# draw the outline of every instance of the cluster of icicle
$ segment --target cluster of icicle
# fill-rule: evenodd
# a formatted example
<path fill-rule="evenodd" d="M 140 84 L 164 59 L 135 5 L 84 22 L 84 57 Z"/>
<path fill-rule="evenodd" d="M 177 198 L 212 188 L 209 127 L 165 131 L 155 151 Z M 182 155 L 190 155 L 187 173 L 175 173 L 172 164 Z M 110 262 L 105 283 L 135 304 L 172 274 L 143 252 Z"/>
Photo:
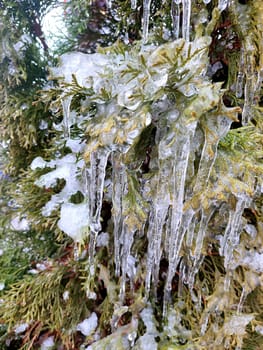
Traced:
<path fill-rule="evenodd" d="M 227 175 L 218 169 L 214 171 L 220 141 L 228 132 L 233 121 L 237 119 L 239 108 L 226 108 L 222 102 L 221 84 L 212 84 L 205 75 L 208 63 L 208 49 L 211 39 L 207 35 L 189 42 L 190 29 L 191 0 L 182 0 L 183 17 L 181 26 L 179 22 L 181 1 L 174 0 L 172 4 L 176 40 L 156 47 L 145 45 L 140 53 L 131 51 L 124 54 L 94 54 L 70 53 L 62 56 L 60 66 L 53 70 L 53 75 L 70 84 L 73 73 L 79 85 L 92 92 L 83 103 L 84 107 L 96 103 L 96 115 L 77 115 L 71 108 L 70 86 L 61 98 L 64 116 L 60 126 L 71 150 L 71 154 L 52 162 L 37 158 L 32 164 L 32 169 L 50 167 L 56 169 L 38 179 L 36 185 L 48 187 L 56 186 L 56 178 L 63 178 L 67 181 L 62 193 L 54 195 L 42 210 L 47 217 L 55 208 L 60 208 L 59 227 L 77 242 L 89 237 L 89 256 L 92 264 L 98 237 L 101 231 L 101 210 L 104 196 L 109 196 L 112 203 L 115 272 L 121 279 L 120 299 L 124 298 L 127 275 L 131 280 L 136 272 L 135 264 L 131 270 L 132 246 L 136 235 L 147 235 L 148 245 L 145 279 L 146 294 L 156 288 L 159 278 L 159 267 L 162 256 L 168 259 L 168 267 L 164 298 L 167 305 L 171 296 L 172 281 L 182 256 L 182 245 L 189 255 L 180 264 L 181 279 L 192 289 L 196 275 L 204 258 L 203 249 L 204 241 L 211 218 L 222 209 L 222 203 L 226 203 L 233 195 L 232 206 L 224 209 L 225 226 L 223 235 L 218 238 L 220 245 L 220 254 L 225 257 L 225 267 L 228 272 L 225 282 L 225 291 L 229 288 L 234 249 L 238 246 L 242 225 L 242 212 L 250 204 L 255 185 L 253 176 L 246 186 L 239 180 L 235 186 L 232 177 L 238 176 L 239 169 Z M 157 126 L 156 139 L 157 151 L 156 174 L 140 184 L 140 190 L 136 189 L 129 171 L 126 156 L 138 140 L 141 132 L 152 123 Z M 89 137 L 85 144 L 69 134 L 73 124 L 85 125 L 85 132 Z M 144 0 L 144 43 L 147 38 L 150 2 Z M 251 103 L 249 67 L 247 67 L 245 90 L 245 105 Z M 82 203 L 76 204 L 70 202 L 70 197 L 78 191 L 82 192 L 84 199 Z M 178 92 L 173 103 L 164 91 L 168 86 Z M 220 1 L 220 11 L 224 10 L 229 1 Z M 132 207 L 129 199 L 131 194 L 136 198 Z M 111 174 L 106 172 L 109 161 L 112 169 Z M 106 195 L 105 185 L 111 175 Z M 178 38 L 180 27 L 183 38 Z"/>

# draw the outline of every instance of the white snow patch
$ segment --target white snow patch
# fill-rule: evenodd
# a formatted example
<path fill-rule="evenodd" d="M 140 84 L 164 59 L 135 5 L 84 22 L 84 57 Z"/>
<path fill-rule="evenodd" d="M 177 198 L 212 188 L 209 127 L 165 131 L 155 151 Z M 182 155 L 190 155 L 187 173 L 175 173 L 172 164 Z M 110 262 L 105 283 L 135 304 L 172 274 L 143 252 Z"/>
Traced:
<path fill-rule="evenodd" d="M 70 148 L 73 151 L 71 152 L 78 153 L 83 152 L 85 147 L 85 142 L 81 142 L 81 140 L 79 139 L 68 139 L 66 143 L 66 146 Z"/>
<path fill-rule="evenodd" d="M 63 294 L 63 300 L 66 301 L 69 299 L 69 294 L 70 294 L 68 290 L 66 290 Z"/>
<path fill-rule="evenodd" d="M 97 296 L 95 292 L 87 291 L 86 294 L 87 298 L 92 300 L 96 300 L 97 298 Z"/>
<path fill-rule="evenodd" d="M 93 331 L 97 328 L 98 322 L 98 318 L 95 312 L 94 311 L 88 319 L 86 319 L 77 325 L 77 331 L 80 331 L 83 335 L 87 336 L 91 335 Z"/>
<path fill-rule="evenodd" d="M 27 220 L 25 218 L 21 219 L 18 217 L 16 217 L 11 220 L 11 228 L 16 231 L 24 231 L 29 230 L 29 224 Z"/>
<path fill-rule="evenodd" d="M 19 334 L 24 332 L 28 327 L 28 324 L 26 323 L 22 323 L 24 324 L 21 324 L 15 327 L 15 334 Z"/>
<path fill-rule="evenodd" d="M 37 262 L 36 267 L 39 271 L 45 271 L 47 268 L 48 267 L 44 264 L 42 263 L 38 263 Z"/>
<path fill-rule="evenodd" d="M 89 208 L 87 203 L 79 204 L 68 203 L 64 203 L 61 207 L 60 219 L 58 222 L 58 227 L 68 235 L 75 241 L 77 242 L 81 241 L 84 235 L 88 233 L 88 228 Z"/>
<path fill-rule="evenodd" d="M 54 336 L 51 336 L 49 337 L 43 341 L 41 345 L 41 349 L 39 350 L 46 350 L 50 349 L 55 345 L 54 340 Z"/>
<path fill-rule="evenodd" d="M 263 272 L 263 254 L 257 253 L 259 252 L 248 252 L 248 254 L 239 261 L 240 265 L 248 267 L 254 271 L 261 273 Z"/>
<path fill-rule="evenodd" d="M 66 182 L 64 188 L 58 194 L 52 195 L 51 200 L 47 202 L 45 206 L 42 209 L 42 216 L 50 216 L 53 210 L 57 209 L 58 206 L 63 203 L 67 203 L 71 196 L 78 192 L 85 192 L 83 184 L 78 177 L 79 174 L 84 165 L 84 160 L 77 160 L 75 154 L 68 154 L 60 159 L 46 163 L 46 166 L 57 166 L 54 170 L 46 174 L 41 176 L 38 180 L 35 181 L 35 184 L 40 187 L 50 188 L 56 185 L 58 179 L 64 179 Z"/>
<path fill-rule="evenodd" d="M 30 37 L 31 36 L 29 36 L 25 34 L 23 34 L 18 42 L 13 46 L 16 52 L 18 52 L 22 50 L 20 49 L 25 49 L 26 47 L 26 45 L 30 44 L 32 41 Z"/>
<path fill-rule="evenodd" d="M 47 166 L 47 162 L 41 157 L 39 157 L 41 156 L 37 157 L 32 161 L 31 166 L 30 166 L 32 170 L 36 170 L 38 168 L 42 169 L 46 167 Z"/>

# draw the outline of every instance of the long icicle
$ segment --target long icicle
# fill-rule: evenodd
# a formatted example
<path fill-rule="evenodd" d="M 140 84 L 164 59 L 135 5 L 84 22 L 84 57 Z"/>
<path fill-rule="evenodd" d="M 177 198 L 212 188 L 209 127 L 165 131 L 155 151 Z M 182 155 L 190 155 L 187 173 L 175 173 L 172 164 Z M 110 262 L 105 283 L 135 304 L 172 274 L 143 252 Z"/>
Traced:
<path fill-rule="evenodd" d="M 90 215 L 90 233 L 89 252 L 89 256 L 92 262 L 95 251 L 96 241 L 97 236 L 101 229 L 100 217 L 103 199 L 104 183 L 105 179 L 106 169 L 108 159 L 110 152 L 108 149 L 101 149 L 95 151 L 91 153 L 90 160 L 90 172 L 89 185 L 89 193 Z"/>
<path fill-rule="evenodd" d="M 195 121 L 181 128 L 176 138 L 176 145 L 175 156 L 173 160 L 172 190 L 172 212 L 170 232 L 168 258 L 169 264 L 164 297 L 164 315 L 166 312 L 166 306 L 170 299 L 172 281 L 178 265 L 180 257 L 180 251 L 185 232 L 181 226 L 183 211 L 184 195 L 185 189 L 186 173 L 187 171 L 192 139 L 196 128 L 197 122 Z"/>
<path fill-rule="evenodd" d="M 203 260 L 202 250 L 203 246 L 203 242 L 206 234 L 207 227 L 211 217 L 213 214 L 215 210 L 215 208 L 210 208 L 207 210 L 201 208 L 201 218 L 198 232 L 196 236 L 195 244 L 195 248 L 193 254 L 193 262 L 191 268 L 189 269 L 188 276 L 187 280 L 184 282 L 187 282 L 189 286 L 190 292 L 193 289 L 195 276 L 198 271 Z"/>
<path fill-rule="evenodd" d="M 219 254 L 225 258 L 224 265 L 227 272 L 225 279 L 225 290 L 228 292 L 231 275 L 231 262 L 233 257 L 233 253 L 235 248 L 239 243 L 240 235 L 241 231 L 242 217 L 243 212 L 247 204 L 249 204 L 247 196 L 245 194 L 241 194 L 238 198 L 235 198 L 236 202 L 235 209 L 230 211 L 227 226 L 225 230 L 224 236 L 220 245 Z"/>
<path fill-rule="evenodd" d="M 137 8 L 137 0 L 131 0 L 131 9 L 134 10 Z"/>
<path fill-rule="evenodd" d="M 244 72 L 245 67 L 244 56 L 244 48 L 241 48 L 240 60 L 239 65 L 239 70 L 237 75 L 236 88 L 236 96 L 239 98 L 241 98 L 243 94 L 243 90 L 244 76 L 245 75 Z"/>
<path fill-rule="evenodd" d="M 158 179 L 158 185 L 157 190 L 156 199 L 153 204 L 153 211 L 150 218 L 150 222 L 147 237 L 148 235 L 148 250 L 147 254 L 146 277 L 146 290 L 149 294 L 151 283 L 151 279 L 156 280 L 156 276 L 159 271 L 159 267 L 161 256 L 161 246 L 163 229 L 169 206 L 170 202 L 168 184 L 166 179 L 170 177 L 169 169 L 166 165 L 166 161 L 160 161 L 160 171 Z"/>
<path fill-rule="evenodd" d="M 72 98 L 72 96 L 67 96 L 69 97 L 62 98 L 61 102 L 62 106 L 63 116 L 63 128 L 65 140 L 70 138 L 70 129 L 71 125 L 70 120 L 70 109 Z"/>
<path fill-rule="evenodd" d="M 126 276 L 128 272 L 128 261 L 134 239 L 134 235 L 136 231 L 136 229 L 130 229 L 129 227 L 124 220 L 122 228 L 122 234 L 120 238 L 121 244 L 122 244 L 121 255 L 121 269 L 122 271 L 120 285 L 120 301 L 123 302 L 124 300 L 126 288 Z M 131 283 L 133 282 L 132 280 Z"/>
<path fill-rule="evenodd" d="M 187 41 L 191 40 L 190 39 L 190 27 L 191 9 L 191 0 L 183 0 L 183 9 L 182 28 L 182 37 Z"/>
<path fill-rule="evenodd" d="M 180 28 L 180 5 L 182 1 L 183 0 L 172 0 L 171 7 L 171 15 L 173 27 L 173 35 L 175 39 L 177 39 L 179 38 Z"/>
<path fill-rule="evenodd" d="M 116 276 L 120 277 L 121 255 L 121 246 L 120 239 L 123 226 L 123 210 L 122 205 L 123 197 L 127 183 L 127 179 L 125 170 L 125 166 L 122 163 L 120 154 L 113 153 L 112 158 L 112 165 L 113 169 L 112 174 L 112 184 L 113 182 L 112 197 L 113 207 L 112 211 L 114 226 L 114 252 L 115 270 Z"/>
<path fill-rule="evenodd" d="M 256 86 L 254 67 L 252 52 L 253 51 L 248 51 L 246 54 L 246 79 L 244 91 L 244 104 L 242 114 L 242 124 L 246 126 L 252 117 L 252 106 L 254 105 L 254 101 Z"/>
<path fill-rule="evenodd" d="M 150 10 L 151 4 L 151 0 L 143 0 L 143 40 L 144 44 L 146 42 L 148 38 L 149 28 Z"/>

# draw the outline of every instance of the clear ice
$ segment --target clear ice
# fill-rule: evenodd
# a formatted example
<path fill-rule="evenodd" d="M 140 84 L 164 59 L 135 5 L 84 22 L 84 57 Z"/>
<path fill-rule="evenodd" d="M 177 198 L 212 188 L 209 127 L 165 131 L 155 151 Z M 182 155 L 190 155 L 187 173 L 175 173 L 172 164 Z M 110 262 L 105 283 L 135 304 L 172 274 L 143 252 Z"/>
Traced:
<path fill-rule="evenodd" d="M 103 201 L 104 185 L 106 169 L 107 164 L 110 153 L 109 149 L 102 149 L 104 148 L 91 152 L 90 159 L 90 168 L 86 170 L 87 180 L 87 185 L 89 197 L 88 196 L 89 206 L 89 223 L 90 229 L 89 252 L 90 257 L 92 260 L 95 252 L 96 241 L 98 233 L 101 231 L 101 210 Z"/>
<path fill-rule="evenodd" d="M 150 11 L 151 4 L 151 0 L 143 0 L 143 41 L 146 42 L 148 38 L 149 29 Z"/>
<path fill-rule="evenodd" d="M 201 333 L 205 334 L 209 326 L 209 316 L 224 307 L 231 283 L 232 273 L 237 266 L 254 269 L 256 274 L 262 272 L 261 266 L 248 253 L 240 259 L 236 258 L 243 228 L 243 212 L 251 202 L 252 185 L 244 190 L 237 178 L 242 176 L 242 170 L 230 169 L 229 174 L 224 174 L 224 155 L 219 143 L 227 136 L 233 121 L 237 121 L 240 108 L 227 108 L 223 102 L 222 83 L 213 83 L 205 76 L 209 65 L 208 49 L 212 39 L 208 36 L 198 37 L 192 41 L 191 22 L 191 12 L 196 9 L 191 0 L 171 0 L 171 20 L 174 40 L 158 46 L 148 45 L 151 0 L 143 0 L 143 37 L 140 52 L 113 53 L 88 55 L 77 53 L 62 55 L 61 67 L 53 70 L 53 75 L 62 76 L 65 82 L 71 83 L 73 73 L 80 85 L 93 91 L 93 96 L 87 96 L 86 104 L 96 104 L 96 115 L 86 115 L 80 116 L 85 122 L 85 144 L 71 139 L 70 128 L 73 122 L 70 109 L 72 97 L 62 97 L 64 135 L 72 154 L 48 163 L 39 157 L 32 162 L 31 169 L 50 167 L 52 171 L 40 177 L 36 184 L 46 188 L 55 186 L 57 179 L 66 179 L 66 185 L 59 194 L 54 195 L 41 211 L 44 216 L 49 216 L 53 210 L 60 208 L 59 227 L 76 242 L 89 239 L 89 256 L 92 263 L 96 250 L 97 236 L 101 234 L 102 206 L 105 196 L 112 206 L 111 219 L 113 226 L 107 237 L 114 236 L 114 263 L 115 275 L 120 281 L 119 299 L 124 304 L 128 282 L 133 291 L 133 280 L 136 276 L 137 261 L 143 261 L 143 275 L 147 299 L 152 293 L 157 296 L 161 259 L 168 261 L 164 284 L 164 315 L 168 316 L 172 293 L 173 278 L 176 274 L 180 275 L 178 296 L 186 284 L 200 307 L 201 301 L 194 294 L 195 280 L 207 253 L 206 239 L 213 218 L 222 215 L 222 231 L 213 239 L 218 243 L 220 256 L 224 257 L 225 276 L 214 295 L 210 295 L 201 324 Z M 248 124 L 251 119 L 254 105 L 262 83 L 262 69 L 255 70 L 248 48 L 244 46 L 241 51 L 240 61 L 234 89 L 237 97 L 242 98 L 244 92 L 243 124 Z M 150 177 L 142 173 L 142 165 L 133 160 L 137 143 L 145 129 L 153 124 L 156 129 L 153 160 L 150 164 Z M 140 313 L 148 333 L 140 341 L 146 343 L 148 339 L 152 347 L 156 347 L 155 338 L 148 332 L 157 333 L 151 325 L 152 309 L 146 308 Z M 134 251 L 137 236 L 147 238 L 147 252 L 141 259 Z M 70 196 L 80 190 L 84 197 L 83 203 L 71 204 Z M 237 311 L 242 311 L 243 302 L 250 290 L 244 285 Z M 217 13 L 224 11 L 231 3 L 227 0 L 218 0 Z M 210 0 L 204 0 L 199 4 L 207 11 Z M 132 10 L 137 8 L 137 0 L 131 0 Z M 137 180 L 138 188 L 132 181 L 133 176 Z M 106 188 L 107 180 L 110 185 Z"/>
<path fill-rule="evenodd" d="M 172 0 L 171 5 L 171 15 L 173 27 L 173 35 L 175 39 L 177 39 L 179 38 L 180 30 L 180 11 L 181 5 L 180 7 L 181 1 L 182 0 Z"/>
<path fill-rule="evenodd" d="M 182 37 L 187 41 L 191 40 L 190 39 L 190 28 L 191 10 L 191 0 L 182 0 L 183 8 L 182 28 Z"/>

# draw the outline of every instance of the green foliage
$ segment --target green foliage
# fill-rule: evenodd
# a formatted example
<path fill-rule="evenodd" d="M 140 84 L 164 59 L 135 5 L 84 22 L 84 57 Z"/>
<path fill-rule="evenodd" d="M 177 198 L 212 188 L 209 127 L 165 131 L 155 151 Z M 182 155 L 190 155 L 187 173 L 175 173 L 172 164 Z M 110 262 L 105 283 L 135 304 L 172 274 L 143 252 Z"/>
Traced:
<path fill-rule="evenodd" d="M 260 255 L 263 242 L 262 219 L 263 135 L 261 87 L 250 105 L 251 120 L 243 127 L 237 118 L 248 96 L 235 96 L 235 85 L 238 71 L 249 79 L 262 69 L 262 20 L 259 14 L 263 4 L 260 0 L 243 5 L 236 0 L 221 14 L 213 0 L 207 7 L 202 0 L 192 3 L 191 43 L 181 39 L 174 41 L 170 7 L 166 1 L 155 1 L 151 4 L 149 45 L 141 46 L 141 12 L 130 8 L 130 1 L 115 1 L 110 9 L 103 1 L 69 1 L 65 7 L 65 21 L 69 32 L 57 44 L 56 54 L 77 50 L 87 53 L 98 51 L 101 55 L 86 56 L 80 64 L 71 64 L 71 56 L 64 56 L 56 69 L 51 69 L 50 80 L 54 81 L 46 85 L 48 54 L 40 23 L 53 1 L 7 1 L 0 1 L 0 63 L 1 139 L 4 143 L 4 167 L 10 176 L 1 178 L 0 229 L 0 282 L 6 285 L 1 292 L 0 327 L 0 347 L 8 350 L 8 338 L 17 349 L 38 349 L 45 337 L 54 336 L 56 348 L 75 349 L 90 345 L 95 349 L 141 349 L 150 345 L 161 350 L 176 349 L 257 349 L 262 341 L 262 277 L 247 262 L 252 250 Z M 84 207 L 99 216 L 102 229 L 94 233 L 90 225 L 74 243 L 58 228 L 64 205 L 70 205 L 70 209 Z M 238 217 L 238 204 L 243 197 L 247 200 L 240 220 L 242 228 L 238 237 L 231 237 L 221 246 L 230 217 Z M 98 328 L 85 339 L 75 328 L 93 312 L 99 317 Z M 183 212 L 178 224 L 187 223 L 180 245 L 170 239 L 175 230 L 173 210 L 179 215 Z M 60 197 L 51 213 L 43 215 L 43 208 L 57 195 L 61 194 L 71 180 L 76 181 L 74 190 Z M 172 277 L 169 304 L 165 298 L 169 270 L 174 254 L 178 254 L 178 265 Z M 151 224 L 163 221 L 159 251 L 160 259 L 150 254 L 155 247 L 156 226 L 150 231 Z M 27 220 L 30 229 L 15 231 L 10 222 L 15 218 Z M 218 61 L 229 69 L 218 79 L 209 71 Z M 72 162 L 62 171 L 69 171 L 68 177 L 58 171 L 66 155 L 72 156 Z M 176 191 L 182 181 L 185 172 L 185 195 L 180 204 Z M 247 50 L 246 65 L 239 67 L 241 47 Z M 28 323 L 28 329 L 18 336 L 14 328 L 24 322 Z M 90 189 L 88 185 L 89 179 L 98 170 L 106 172 L 103 180 L 97 173 Z M 30 165 L 39 155 L 45 165 L 32 169 Z M 151 259 L 154 266 L 147 283 L 147 265 Z M 233 126 L 225 135 L 220 129 L 225 124 Z M 186 143 L 191 144 L 189 153 L 181 158 Z M 160 214 L 168 200 L 169 206 L 163 219 Z M 85 70 L 87 57 L 94 72 Z M 54 176 L 47 187 L 44 175 Z M 116 255 L 120 258 L 120 271 L 116 271 Z M 105 152 L 113 154 L 101 165 Z M 32 267 L 38 274 L 28 275 Z M 101 209 L 97 198 L 102 195 Z M 192 281 L 189 271 L 195 271 Z M 138 1 L 138 8 L 142 8 L 142 1 Z M 226 281 L 230 281 L 230 287 L 226 289 Z M 169 245 L 175 248 L 171 254 Z M 232 261 L 226 262 L 226 254 Z M 92 197 L 95 204 L 88 203 Z"/>
<path fill-rule="evenodd" d="M 35 336 L 39 337 L 40 331 L 46 329 L 57 332 L 62 338 L 67 348 L 70 348 L 72 343 L 74 330 L 79 322 L 88 315 L 88 304 L 81 302 L 86 299 L 85 294 L 80 285 L 83 272 L 81 272 L 79 264 L 70 262 L 69 264 L 62 260 L 61 262 L 46 261 L 46 271 L 40 272 L 35 276 L 27 276 L 21 281 L 14 283 L 8 291 L 3 297 L 3 299 L 0 317 L 4 317 L 11 330 L 16 325 L 20 323 L 28 323 L 31 328 L 33 319 L 33 324 L 42 324 Z M 68 300 L 65 296 L 66 291 L 70 296 Z M 30 349 L 32 345 L 26 344 Z"/>

